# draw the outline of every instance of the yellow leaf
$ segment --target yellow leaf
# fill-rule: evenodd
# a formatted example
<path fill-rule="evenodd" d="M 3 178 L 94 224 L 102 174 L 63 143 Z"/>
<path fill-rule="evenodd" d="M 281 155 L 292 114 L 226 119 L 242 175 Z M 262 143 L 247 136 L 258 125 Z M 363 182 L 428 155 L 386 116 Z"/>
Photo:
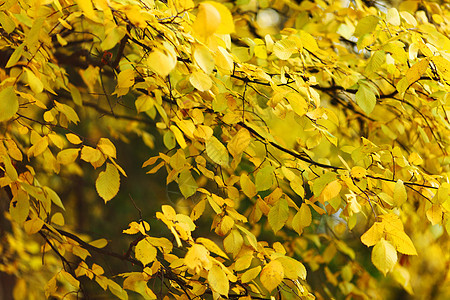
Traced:
<path fill-rule="evenodd" d="M 149 54 L 146 63 L 149 68 L 155 73 L 161 76 L 161 77 L 165 77 L 175 68 L 177 61 L 176 55 L 172 47 L 166 45 L 165 52 L 157 48 Z"/>
<path fill-rule="evenodd" d="M 371 259 L 376 268 L 379 270 L 385 275 L 392 270 L 397 262 L 397 252 L 392 244 L 382 238 L 381 240 L 377 242 L 372 251 Z"/>
<path fill-rule="evenodd" d="M 105 171 L 101 171 L 96 181 L 96 189 L 100 197 L 104 199 L 105 203 L 110 200 L 118 193 L 120 185 L 120 176 L 118 171 L 116 167 L 111 163 L 107 163 Z"/>
<path fill-rule="evenodd" d="M 319 49 L 319 48 L 316 41 L 312 35 L 305 31 L 301 30 L 299 31 L 301 42 L 302 40 L 303 47 L 308 50 L 308 51 L 313 53 L 318 51 Z"/>
<path fill-rule="evenodd" d="M 202 199 L 204 200 L 199 201 L 194 207 L 191 212 L 190 217 L 193 221 L 197 220 L 203 213 L 206 207 L 206 199 Z"/>
<path fill-rule="evenodd" d="M 56 205 L 64 210 L 65 210 L 64 206 L 60 198 L 56 192 L 50 188 L 46 186 L 44 186 L 43 189 L 45 196 L 49 199 Z"/>
<path fill-rule="evenodd" d="M 241 282 L 243 283 L 247 283 L 255 279 L 261 271 L 261 266 L 257 266 L 257 267 L 252 268 L 244 272 L 241 277 Z"/>
<path fill-rule="evenodd" d="M 44 86 L 40 79 L 35 75 L 33 71 L 27 68 L 25 68 L 25 71 L 27 75 L 28 83 L 32 91 L 36 94 L 41 93 L 43 90 Z"/>
<path fill-rule="evenodd" d="M 287 200 L 283 197 L 284 198 L 279 199 L 276 203 L 270 210 L 268 216 L 268 221 L 274 233 L 278 232 L 285 224 L 289 216 L 289 209 Z"/>
<path fill-rule="evenodd" d="M 212 290 L 222 295 L 227 296 L 229 291 L 229 282 L 227 277 L 225 273 L 219 265 L 214 264 L 210 270 L 209 271 L 207 278 L 208 282 L 211 287 Z"/>
<path fill-rule="evenodd" d="M 216 244 L 212 241 L 208 239 L 199 237 L 201 238 L 199 238 L 196 239 L 196 243 L 198 243 L 204 245 L 209 251 L 214 253 L 226 259 L 229 259 L 225 252 Z"/>
<path fill-rule="evenodd" d="M 420 155 L 415 152 L 414 152 L 409 155 L 408 160 L 411 164 L 418 165 L 422 164 L 423 163 L 423 159 L 420 156 Z"/>
<path fill-rule="evenodd" d="M 398 10 L 395 8 L 391 8 L 389 9 L 388 9 L 386 17 L 387 22 L 394 26 L 400 26 L 401 22 L 400 23 L 400 18 Z"/>
<path fill-rule="evenodd" d="M 356 166 L 351 169 L 351 176 L 355 178 L 362 178 L 366 176 L 367 172 L 368 171 L 364 168 L 359 166 Z"/>
<path fill-rule="evenodd" d="M 384 233 L 384 225 L 380 222 L 375 222 L 369 230 L 364 233 L 361 237 L 361 239 L 362 243 L 369 247 L 375 245 L 382 237 Z"/>
<path fill-rule="evenodd" d="M 81 159 L 87 162 L 92 163 L 97 161 L 101 158 L 102 154 L 98 149 L 93 148 L 89 146 L 84 146 L 81 150 Z"/>
<path fill-rule="evenodd" d="M 14 140 L 10 139 L 4 139 L 3 141 L 6 146 L 8 150 L 8 154 L 9 156 L 17 161 L 22 161 L 23 157 L 21 150 L 18 147 Z"/>
<path fill-rule="evenodd" d="M 9 211 L 13 220 L 20 224 L 21 224 L 26 221 L 27 218 L 29 214 L 30 205 L 29 202 L 29 198 L 28 194 L 23 191 L 19 190 L 17 193 L 10 202 L 10 207 Z"/>
<path fill-rule="evenodd" d="M 210 269 L 212 266 L 212 262 L 210 257 L 209 252 L 203 245 L 198 244 L 194 244 L 193 246 L 189 248 L 184 259 L 185 264 L 188 268 L 196 273 L 198 273 L 203 269 Z"/>
<path fill-rule="evenodd" d="M 143 233 L 142 234 L 142 235 L 146 235 L 146 231 L 149 231 L 150 229 L 150 225 L 145 221 L 143 221 L 138 223 L 133 221 L 129 224 L 129 228 L 125 230 L 123 230 L 123 233 L 130 234 L 135 234 L 139 232 Z"/>
<path fill-rule="evenodd" d="M 334 198 L 339 195 L 340 191 L 342 187 L 338 180 L 334 180 L 328 184 L 327 185 L 323 190 L 321 194 L 323 201 L 328 201 Z"/>
<path fill-rule="evenodd" d="M 135 103 L 136 109 L 138 113 L 147 111 L 151 109 L 154 105 L 154 101 L 152 97 L 148 95 L 143 94 L 136 99 Z"/>
<path fill-rule="evenodd" d="M 303 231 L 304 228 L 309 226 L 311 224 L 312 220 L 312 216 L 311 211 L 308 205 L 304 203 L 303 203 L 298 211 L 292 220 L 292 226 L 295 231 L 300 235 Z"/>
<path fill-rule="evenodd" d="M 191 73 L 189 80 L 193 87 L 194 87 L 198 90 L 204 92 L 209 90 L 212 86 L 212 81 L 209 75 L 205 74 L 203 71 L 199 70 Z"/>
<path fill-rule="evenodd" d="M 57 162 L 64 165 L 67 165 L 76 161 L 77 158 L 80 151 L 80 149 L 72 148 L 68 148 L 70 149 L 65 149 L 61 151 L 57 154 Z"/>
<path fill-rule="evenodd" d="M 242 153 L 247 149 L 249 145 L 251 140 L 251 136 L 248 130 L 244 128 L 241 128 L 233 137 L 229 143 L 228 141 L 227 147 L 230 153 L 233 157 L 236 157 Z"/>
<path fill-rule="evenodd" d="M 64 226 L 65 222 L 63 215 L 59 212 L 58 212 L 54 214 L 51 219 L 51 223 L 52 223 L 59 226 Z"/>
<path fill-rule="evenodd" d="M 98 19 L 93 8 L 92 1 L 90 0 L 76 0 L 76 2 L 81 10 L 82 10 L 85 16 L 94 21 L 95 21 Z"/>
<path fill-rule="evenodd" d="M 227 150 L 225 147 L 216 137 L 212 136 L 211 138 L 206 141 L 206 152 L 209 157 L 216 163 L 222 166 L 228 166 L 229 160 L 229 155 Z"/>
<path fill-rule="evenodd" d="M 40 231 L 44 224 L 44 221 L 39 218 L 36 216 L 34 216 L 34 217 L 24 223 L 24 229 L 26 233 L 30 235 L 33 234 L 38 233 L 36 232 Z"/>
<path fill-rule="evenodd" d="M 450 61 L 441 56 L 434 56 L 432 59 L 438 70 L 443 76 L 446 81 L 450 80 Z"/>
<path fill-rule="evenodd" d="M 13 88 L 14 87 L 7 87 L 0 92 L 0 122 L 3 122 L 8 120 L 13 117 L 18 110 L 19 106 L 18 98 Z"/>
<path fill-rule="evenodd" d="M 79 288 L 80 282 L 76 279 L 69 273 L 64 270 L 61 270 L 59 276 L 60 274 L 60 280 L 63 282 L 67 282 L 73 286 L 73 287 L 78 288 Z"/>
<path fill-rule="evenodd" d="M 241 188 L 245 195 L 250 199 L 257 195 L 255 184 L 251 180 L 246 173 L 243 173 L 240 177 L 240 182 Z"/>
<path fill-rule="evenodd" d="M 225 239 L 224 238 L 223 244 L 225 251 L 229 253 L 233 254 L 234 257 L 238 254 L 242 247 L 244 241 L 242 236 L 241 235 L 238 230 L 234 229 L 233 228 Z"/>
<path fill-rule="evenodd" d="M 90 244 L 90 245 L 95 247 L 98 248 L 104 248 L 108 243 L 109 242 L 105 239 L 103 238 L 101 239 L 96 240 L 88 243 Z"/>
<path fill-rule="evenodd" d="M 55 133 L 51 133 L 49 134 L 48 135 L 49 139 L 53 142 L 52 143 L 60 149 L 62 149 L 64 146 L 65 140 L 59 135 Z"/>
<path fill-rule="evenodd" d="M 396 206 L 400 206 L 407 201 L 407 193 L 404 185 L 402 180 L 398 180 L 395 185 L 394 190 L 393 197 L 394 205 Z"/>
<path fill-rule="evenodd" d="M 135 71 L 132 69 L 127 69 L 120 72 L 117 77 L 117 87 L 120 88 L 129 88 L 134 85 L 135 79 Z"/>
<path fill-rule="evenodd" d="M 285 97 L 291 106 L 293 111 L 299 116 L 303 116 L 307 112 L 308 104 L 304 98 L 298 93 L 289 93 L 285 95 Z"/>
<path fill-rule="evenodd" d="M 177 142 L 180 146 L 183 149 L 187 147 L 187 145 L 183 134 L 180 129 L 176 126 L 175 125 L 171 125 L 169 128 L 173 133 Z"/>
<path fill-rule="evenodd" d="M 282 281 L 284 277 L 284 270 L 282 264 L 277 260 L 272 260 L 265 266 L 261 272 L 260 276 L 260 280 L 263 286 L 270 292 L 276 288 Z"/>
<path fill-rule="evenodd" d="M 18 176 L 17 172 L 15 168 L 12 164 L 10 157 L 7 155 L 2 155 L 4 167 L 5 167 L 6 174 L 11 180 L 12 181 L 17 181 L 18 177 Z"/>
<path fill-rule="evenodd" d="M 45 136 L 43 137 L 42 137 L 28 149 L 27 154 L 28 157 L 34 156 L 34 157 L 38 156 L 44 152 L 47 149 L 48 145 L 48 138 L 49 137 Z"/>
<path fill-rule="evenodd" d="M 294 40 L 286 38 L 286 39 L 281 40 L 276 42 L 273 47 L 273 52 L 277 58 L 282 59 L 280 60 L 285 60 L 289 59 L 292 55 L 298 51 L 299 51 L 297 44 Z"/>
<path fill-rule="evenodd" d="M 69 121 L 74 123 L 77 124 L 80 120 L 77 114 L 73 108 L 65 104 L 60 103 L 56 101 L 54 101 L 56 107 L 58 111 L 65 115 Z"/>
<path fill-rule="evenodd" d="M 386 235 L 386 239 L 391 242 L 398 252 L 409 255 L 417 255 L 417 252 L 413 243 L 406 233 L 404 231 L 403 225 L 401 221 L 398 216 L 393 213 L 390 213 L 382 216 L 382 223 L 384 226 L 384 230 Z"/>
<path fill-rule="evenodd" d="M 441 205 L 434 203 L 426 212 L 426 214 L 429 221 L 434 225 L 441 223 L 443 219 L 443 213 Z"/>
<path fill-rule="evenodd" d="M 98 143 L 97 146 L 97 148 L 101 150 L 102 153 L 110 157 L 115 158 L 116 158 L 116 148 L 112 142 L 109 139 L 105 138 L 101 138 Z"/>
<path fill-rule="evenodd" d="M 409 85 L 413 84 L 415 82 L 420 79 L 421 76 L 425 73 L 427 69 L 429 64 L 429 58 L 425 58 L 414 64 L 411 68 L 407 70 L 406 74 L 406 78 Z"/>
<path fill-rule="evenodd" d="M 194 32 L 201 37 L 205 39 L 215 33 L 218 29 L 220 25 L 221 21 L 221 17 L 220 13 L 215 6 L 210 3 L 203 2 L 199 4 L 199 8 L 198 13 L 194 22 L 193 25 Z"/>
<path fill-rule="evenodd" d="M 220 23 L 216 31 L 216 33 L 221 34 L 230 34 L 235 32 L 235 27 L 232 15 L 228 8 L 224 5 L 221 3 L 214 1 L 201 2 L 210 4 L 216 8 L 220 15 Z"/>
<path fill-rule="evenodd" d="M 73 144 L 77 145 L 82 143 L 82 140 L 76 135 L 71 133 L 67 133 L 69 134 L 66 134 L 66 137 L 69 142 Z"/>
<path fill-rule="evenodd" d="M 200 45 L 196 47 L 194 51 L 194 57 L 195 61 L 200 68 L 207 74 L 211 74 L 214 68 L 215 62 L 214 64 L 214 59 L 212 55 L 210 50 L 206 46 Z"/>
<path fill-rule="evenodd" d="M 276 260 L 280 262 L 282 264 L 284 271 L 284 275 L 285 277 L 293 280 L 297 280 L 299 278 L 305 281 L 307 273 L 305 266 L 300 262 L 290 257 L 286 256 L 282 256 L 276 259 Z"/>
<path fill-rule="evenodd" d="M 136 259 L 142 262 L 143 266 L 144 266 L 154 261 L 156 257 L 157 251 L 155 247 L 145 238 L 137 243 L 135 247 L 135 255 Z"/>
<path fill-rule="evenodd" d="M 218 235 L 223 236 L 227 234 L 233 227 L 235 223 L 234 220 L 234 219 L 227 215 L 225 215 L 219 222 L 216 227 L 215 231 Z"/>

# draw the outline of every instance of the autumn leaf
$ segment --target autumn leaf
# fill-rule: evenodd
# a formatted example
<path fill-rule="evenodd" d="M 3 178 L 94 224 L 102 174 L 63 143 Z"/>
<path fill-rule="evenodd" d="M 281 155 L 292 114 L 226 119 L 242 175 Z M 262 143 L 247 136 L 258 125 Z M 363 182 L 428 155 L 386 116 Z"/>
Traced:
<path fill-rule="evenodd" d="M 229 282 L 225 273 L 220 266 L 214 264 L 209 271 L 207 279 L 211 286 L 212 290 L 217 292 L 222 295 L 228 295 L 229 289 Z"/>
<path fill-rule="evenodd" d="M 268 220 L 271 227 L 275 234 L 277 232 L 283 227 L 287 220 L 289 216 L 289 209 L 288 204 L 286 199 L 282 198 L 270 209 L 268 216 Z"/>
<path fill-rule="evenodd" d="M 8 87 L 0 91 L 0 122 L 3 122 L 8 120 L 13 117 L 16 112 L 18 111 L 19 105 L 18 99 L 13 87 Z"/>
<path fill-rule="evenodd" d="M 117 169 L 113 164 L 107 163 L 105 171 L 100 172 L 95 185 L 98 193 L 100 197 L 104 199 L 105 203 L 112 199 L 118 193 L 120 185 L 120 177 L 119 173 Z"/>
<path fill-rule="evenodd" d="M 270 292 L 280 285 L 283 280 L 284 276 L 284 269 L 282 263 L 277 260 L 272 260 L 263 268 L 260 275 L 260 279 L 263 286 Z"/>
<path fill-rule="evenodd" d="M 397 252 L 392 244 L 382 238 L 381 240 L 377 242 L 372 250 L 372 254 L 371 258 L 374 265 L 385 275 L 392 270 L 397 262 Z"/>

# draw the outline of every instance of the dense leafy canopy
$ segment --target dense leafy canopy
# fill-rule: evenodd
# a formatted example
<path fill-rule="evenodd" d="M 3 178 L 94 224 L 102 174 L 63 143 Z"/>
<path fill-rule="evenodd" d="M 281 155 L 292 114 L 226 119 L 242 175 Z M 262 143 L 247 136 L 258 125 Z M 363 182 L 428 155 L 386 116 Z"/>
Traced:
<path fill-rule="evenodd" d="M 17 299 L 92 297 L 93 293 L 104 293 L 106 297 L 157 299 L 188 299 L 213 298 L 246 299 L 351 298 L 374 299 L 406 293 L 423 298 L 450 298 L 450 202 L 449 165 L 450 121 L 450 6 L 424 1 L 405 1 L 394 7 L 368 1 L 292 1 L 240 0 L 233 2 L 178 0 L 1 0 L 0 5 L 0 112 L 1 132 L 0 150 L 2 199 L 0 272 L 14 277 L 13 295 Z M 163 196 L 164 185 L 175 197 Z"/>

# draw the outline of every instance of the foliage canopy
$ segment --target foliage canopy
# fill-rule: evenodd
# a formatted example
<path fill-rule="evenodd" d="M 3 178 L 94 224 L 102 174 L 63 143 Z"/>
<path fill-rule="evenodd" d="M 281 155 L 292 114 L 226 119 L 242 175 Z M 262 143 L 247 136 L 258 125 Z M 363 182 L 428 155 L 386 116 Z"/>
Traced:
<path fill-rule="evenodd" d="M 0 2 L 0 119 L 1 125 L 0 158 L 2 199 L 0 272 L 14 277 L 14 299 L 69 298 L 91 298 L 95 292 L 119 298 L 170 299 L 252 299 L 345 298 L 380 299 L 405 293 L 423 298 L 450 298 L 450 186 L 449 182 L 450 90 L 450 6 L 426 1 L 404 1 L 397 7 L 367 6 L 368 1 L 245 1 L 226 2 L 181 0 L 4 0 Z M 161 184 L 177 196 L 168 199 Z"/>

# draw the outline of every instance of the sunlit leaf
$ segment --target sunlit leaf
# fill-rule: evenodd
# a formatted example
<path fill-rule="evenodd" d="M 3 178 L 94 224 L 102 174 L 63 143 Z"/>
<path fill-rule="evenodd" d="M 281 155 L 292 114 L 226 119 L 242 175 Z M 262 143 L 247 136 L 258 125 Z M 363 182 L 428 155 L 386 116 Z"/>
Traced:
<path fill-rule="evenodd" d="M 19 106 L 18 98 L 15 92 L 13 87 L 8 87 L 0 91 L 0 122 L 3 122 L 8 120 L 13 117 L 18 110 Z"/>
<path fill-rule="evenodd" d="M 280 285 L 284 277 L 284 269 L 282 263 L 277 260 L 272 260 L 263 268 L 260 275 L 260 279 L 263 286 L 270 292 Z"/>
<path fill-rule="evenodd" d="M 105 171 L 100 172 L 95 184 L 97 192 L 102 199 L 106 202 L 110 200 L 118 193 L 120 185 L 120 176 L 118 171 L 116 167 L 111 163 L 107 163 Z"/>

